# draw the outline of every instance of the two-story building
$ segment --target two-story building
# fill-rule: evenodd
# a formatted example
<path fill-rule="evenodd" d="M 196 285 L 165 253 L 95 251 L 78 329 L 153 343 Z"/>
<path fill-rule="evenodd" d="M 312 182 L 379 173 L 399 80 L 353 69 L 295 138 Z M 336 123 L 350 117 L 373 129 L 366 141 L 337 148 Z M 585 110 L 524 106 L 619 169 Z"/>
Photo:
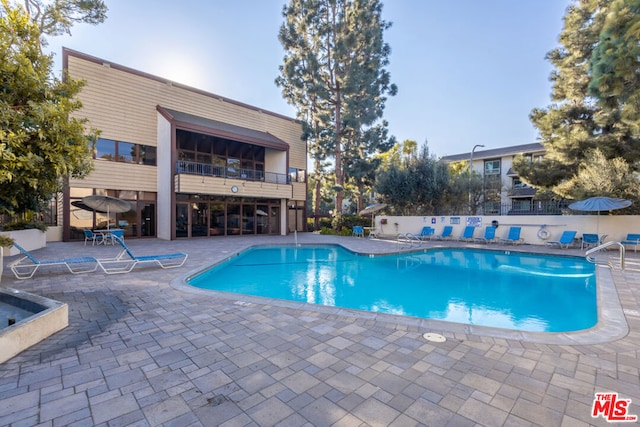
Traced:
<path fill-rule="evenodd" d="M 539 161 L 544 154 L 545 150 L 541 143 L 528 144 L 492 149 L 486 149 L 442 157 L 441 159 L 447 162 L 472 162 L 471 167 L 474 172 L 479 174 L 497 191 L 491 193 L 490 197 L 486 196 L 482 206 L 482 214 L 514 214 L 525 213 L 529 214 L 536 211 L 535 197 L 537 190 L 521 182 L 517 174 L 512 167 L 514 158 L 519 155 L 529 157 L 532 162 Z"/>
<path fill-rule="evenodd" d="M 151 236 L 168 239 L 214 236 L 273 234 L 283 235 L 294 230 L 305 230 L 305 203 L 307 191 L 307 147 L 302 138 L 302 125 L 297 120 L 68 49 L 63 49 L 63 67 L 71 78 L 85 80 L 85 86 L 78 97 L 84 106 L 77 115 L 88 119 L 91 127 L 102 131 L 94 149 L 94 170 L 85 179 L 70 179 L 61 207 L 64 240 L 81 239 L 84 229 L 100 228 L 107 224 L 125 229 L 125 237 Z M 132 209 L 121 213 L 93 211 L 82 203 L 83 197 L 94 194 L 112 196 L 128 201 Z"/>

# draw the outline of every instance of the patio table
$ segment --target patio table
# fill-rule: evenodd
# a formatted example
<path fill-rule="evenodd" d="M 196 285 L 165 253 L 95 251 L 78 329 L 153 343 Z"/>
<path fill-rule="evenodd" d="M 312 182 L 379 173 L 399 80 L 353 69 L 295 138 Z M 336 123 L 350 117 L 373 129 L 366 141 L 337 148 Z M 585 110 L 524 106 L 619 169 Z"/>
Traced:
<path fill-rule="evenodd" d="M 94 234 L 101 236 L 101 239 L 98 240 L 97 245 L 103 244 L 106 245 L 114 245 L 114 240 L 111 236 L 117 235 L 122 238 L 123 229 L 101 229 L 99 230 L 93 230 Z"/>

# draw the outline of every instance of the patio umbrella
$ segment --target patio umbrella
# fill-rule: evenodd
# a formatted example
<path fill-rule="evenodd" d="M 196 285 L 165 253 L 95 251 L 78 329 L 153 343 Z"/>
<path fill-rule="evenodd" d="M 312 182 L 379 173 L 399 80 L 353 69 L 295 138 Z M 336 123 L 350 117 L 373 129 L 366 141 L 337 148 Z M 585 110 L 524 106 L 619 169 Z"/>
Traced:
<path fill-rule="evenodd" d="M 621 209 L 629 206 L 633 203 L 629 200 L 617 198 L 603 197 L 594 197 L 573 203 L 567 207 L 574 210 L 596 212 L 598 215 L 597 226 L 597 232 L 599 235 L 599 219 L 600 211 L 607 211 Z"/>
<path fill-rule="evenodd" d="M 107 229 L 111 228 L 109 218 L 110 212 L 119 213 L 127 212 L 132 209 L 129 202 L 115 197 L 100 195 L 91 195 L 89 196 L 85 196 L 82 200 L 83 204 L 99 212 L 107 212 Z"/>
<path fill-rule="evenodd" d="M 94 210 L 78 200 L 70 203 L 75 209 L 72 208 L 71 211 L 74 217 L 80 220 L 90 220 L 93 218 L 93 214 Z M 105 213 L 101 211 L 95 210 L 96 212 Z"/>
<path fill-rule="evenodd" d="M 369 205 L 363 209 L 359 212 L 359 215 L 371 215 L 376 212 L 387 207 L 387 204 L 383 203 L 379 203 L 381 204 L 373 204 Z"/>
<path fill-rule="evenodd" d="M 374 213 L 375 213 L 387 207 L 387 204 L 383 203 L 378 203 L 380 204 L 373 204 L 369 205 L 363 209 L 359 212 L 359 215 L 363 216 L 370 215 L 372 216 L 372 228 L 374 225 Z"/>

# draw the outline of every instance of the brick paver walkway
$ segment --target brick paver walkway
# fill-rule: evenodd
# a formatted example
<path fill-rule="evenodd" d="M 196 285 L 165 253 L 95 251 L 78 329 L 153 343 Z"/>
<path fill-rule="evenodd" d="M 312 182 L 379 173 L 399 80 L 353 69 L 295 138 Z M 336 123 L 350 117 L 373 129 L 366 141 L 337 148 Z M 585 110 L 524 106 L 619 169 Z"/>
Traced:
<path fill-rule="evenodd" d="M 601 417 L 592 419 L 591 408 L 595 392 L 612 391 L 632 401 L 628 412 L 640 415 L 640 322 L 638 257 L 630 252 L 627 271 L 600 269 L 603 276 L 616 285 L 609 299 L 618 297 L 627 323 L 613 329 L 625 332 L 611 339 L 599 333 L 574 336 L 559 334 L 547 342 L 534 334 L 513 335 L 489 329 L 266 300 L 184 290 L 183 277 L 254 243 L 292 243 L 294 236 L 195 239 L 190 241 L 129 240 L 134 253 L 144 254 L 183 251 L 190 254 L 186 265 L 180 269 L 138 268 L 125 275 L 38 273 L 32 280 L 18 281 L 6 270 L 0 285 L 38 294 L 69 304 L 69 327 L 0 365 L 0 425 L 23 426 L 117 426 L 126 425 L 149 426 L 477 426 L 565 426 L 610 425 Z M 339 242 L 353 250 L 382 253 L 399 250 L 394 242 L 300 234 L 299 242 Z M 116 248 L 86 246 L 76 243 L 53 243 L 34 253 L 44 259 L 85 254 L 105 258 L 116 252 Z M 424 332 L 437 332 L 448 337 L 442 344 L 423 339 Z M 521 246 L 511 250 L 548 250 L 537 246 Z"/>

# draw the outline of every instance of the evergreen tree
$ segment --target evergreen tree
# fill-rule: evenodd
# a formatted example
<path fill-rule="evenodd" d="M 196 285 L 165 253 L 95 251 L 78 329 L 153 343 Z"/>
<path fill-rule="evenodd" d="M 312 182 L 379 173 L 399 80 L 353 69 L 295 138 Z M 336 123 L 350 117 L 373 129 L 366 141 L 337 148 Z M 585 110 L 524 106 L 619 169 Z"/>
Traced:
<path fill-rule="evenodd" d="M 381 162 L 381 159 L 376 154 L 384 153 L 392 147 L 395 143 L 395 138 L 387 136 L 386 124 L 383 126 L 375 126 L 368 129 L 359 137 L 354 136 L 350 139 L 356 143 L 348 144 L 344 162 L 345 176 L 349 178 L 349 182 L 355 187 L 356 201 L 356 213 L 364 208 L 364 196 L 372 190 L 375 180 L 375 173 Z"/>
<path fill-rule="evenodd" d="M 95 132 L 86 133 L 86 121 L 73 117 L 73 113 L 81 108 L 81 104 L 75 98 L 82 86 L 81 82 L 68 78 L 62 80 L 52 77 L 53 60 L 51 55 L 43 55 L 41 51 L 41 29 L 32 22 L 22 8 L 11 8 L 6 0 L 2 0 L 2 12 L 0 18 L 0 213 L 23 213 L 37 210 L 61 189 L 61 177 L 70 176 L 76 178 L 82 177 L 91 169 L 91 141 L 95 136 Z"/>
<path fill-rule="evenodd" d="M 313 132 L 306 132 L 307 137 L 320 138 L 310 143 L 310 152 L 318 164 L 322 164 L 326 159 L 325 155 L 331 154 L 334 166 L 336 198 L 336 213 L 342 213 L 343 190 L 350 172 L 362 177 L 360 160 L 366 159 L 372 152 L 385 150 L 385 142 L 380 137 L 386 137 L 386 122 L 380 122 L 387 95 L 396 94 L 396 87 L 390 83 L 390 75 L 383 69 L 388 63 L 390 48 L 383 40 L 383 33 L 391 25 L 381 19 L 382 3 L 378 0 L 291 0 L 283 10 L 285 21 L 280 28 L 279 39 L 285 50 L 284 64 L 280 67 L 281 74 L 276 80 L 288 102 L 297 108 L 299 118 L 306 121 Z M 345 155 L 353 158 L 350 162 L 356 169 L 345 168 Z"/>
<path fill-rule="evenodd" d="M 27 13 L 39 29 L 41 33 L 49 36 L 53 36 L 65 34 L 71 34 L 70 28 L 76 23 L 100 24 L 106 19 L 107 8 L 103 0 L 57 0 L 52 3 L 45 3 L 41 0 L 19 0 L 18 3 L 23 3 Z"/>
<path fill-rule="evenodd" d="M 614 0 L 610 4 L 597 45 L 593 51 L 590 64 L 591 78 L 589 85 L 589 94 L 597 99 L 599 103 L 612 112 L 616 112 L 615 120 L 623 122 L 625 126 L 631 126 L 634 133 L 638 133 L 640 124 L 640 61 L 640 33 L 636 29 L 640 28 L 640 0 Z M 632 152 L 638 148 L 631 148 Z"/>
<path fill-rule="evenodd" d="M 573 4 L 568 8 L 564 20 L 564 27 L 560 37 L 561 46 L 548 53 L 547 58 L 555 67 L 550 79 L 553 83 L 552 98 L 554 104 L 544 109 L 533 109 L 530 118 L 539 131 L 540 140 L 547 151 L 541 163 L 531 163 L 523 158 L 516 159 L 514 166 L 523 181 L 538 188 L 547 189 L 566 198 L 576 198 L 583 187 L 578 170 L 589 163 L 589 153 L 599 149 L 607 162 L 618 158 L 627 162 L 632 171 L 637 170 L 640 157 L 640 135 L 638 131 L 636 82 L 638 65 L 638 34 L 632 30 L 638 22 L 638 0 L 574 0 Z"/>
<path fill-rule="evenodd" d="M 576 199 L 582 199 L 602 194 L 606 194 L 611 197 L 635 200 L 640 192 L 640 182 L 636 179 L 627 162 L 621 158 L 607 159 L 602 152 L 596 149 L 587 153 L 587 161 L 578 168 L 577 175 L 577 179 L 573 189 L 574 193 Z M 633 205 L 632 207 L 619 213 L 627 214 L 640 211 L 637 205 Z"/>

